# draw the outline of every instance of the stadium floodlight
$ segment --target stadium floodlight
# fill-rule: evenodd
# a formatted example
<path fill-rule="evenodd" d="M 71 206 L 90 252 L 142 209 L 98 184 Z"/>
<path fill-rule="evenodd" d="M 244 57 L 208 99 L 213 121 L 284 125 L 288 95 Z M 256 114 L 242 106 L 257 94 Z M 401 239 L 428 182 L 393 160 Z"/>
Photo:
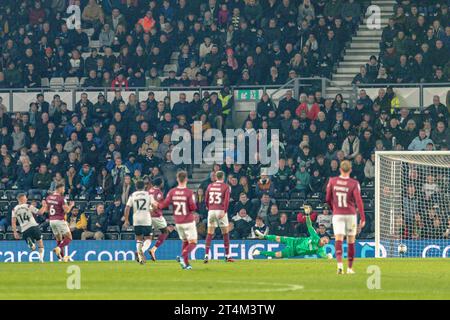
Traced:
<path fill-rule="evenodd" d="M 450 151 L 420 151 L 416 152 L 400 151 L 382 151 L 376 152 L 375 175 L 375 257 L 447 257 L 450 253 L 450 236 L 449 232 L 450 216 Z"/>

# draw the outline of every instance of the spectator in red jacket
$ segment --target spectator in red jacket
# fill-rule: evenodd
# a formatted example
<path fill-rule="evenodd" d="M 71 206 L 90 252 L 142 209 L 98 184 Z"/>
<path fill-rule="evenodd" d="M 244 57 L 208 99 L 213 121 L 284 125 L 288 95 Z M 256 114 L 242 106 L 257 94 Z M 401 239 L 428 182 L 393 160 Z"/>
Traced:
<path fill-rule="evenodd" d="M 122 73 L 118 74 L 116 78 L 112 81 L 112 86 L 111 84 L 112 89 L 128 89 L 129 86 L 128 81 L 124 76 Z"/>
<path fill-rule="evenodd" d="M 313 93 L 308 95 L 308 99 L 306 102 L 302 103 L 297 107 L 296 112 L 296 114 L 299 118 L 303 111 L 306 112 L 307 118 L 312 121 L 312 120 L 316 120 L 320 111 L 320 106 L 315 101 Z"/>
<path fill-rule="evenodd" d="M 29 10 L 29 23 L 33 26 L 43 23 L 46 17 L 46 13 L 42 6 L 42 4 L 40 1 L 36 1 L 34 5 L 34 8 Z"/>

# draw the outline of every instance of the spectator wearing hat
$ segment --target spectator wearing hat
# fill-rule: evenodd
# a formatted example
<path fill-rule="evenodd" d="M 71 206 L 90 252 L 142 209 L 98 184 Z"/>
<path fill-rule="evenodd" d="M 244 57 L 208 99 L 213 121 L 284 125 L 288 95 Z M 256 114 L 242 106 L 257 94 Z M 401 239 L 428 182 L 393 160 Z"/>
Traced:
<path fill-rule="evenodd" d="M 93 192 L 95 184 L 95 173 L 94 168 L 91 167 L 88 163 L 84 163 L 82 167 L 78 173 L 78 179 L 79 183 L 77 187 L 80 191 L 80 194 L 85 196 L 89 196 Z"/>
<path fill-rule="evenodd" d="M 355 158 L 358 153 L 359 155 L 360 151 L 360 140 L 356 135 L 355 131 L 351 130 L 348 134 L 348 136 L 344 141 L 342 145 L 342 150 L 344 153 L 345 158 L 350 160 Z"/>
<path fill-rule="evenodd" d="M 101 92 L 98 96 L 97 103 L 94 104 L 93 109 L 93 113 L 92 115 L 93 119 L 99 122 L 104 126 L 108 126 L 110 121 L 111 115 L 112 105 L 108 102 L 107 102 L 105 97 Z"/>
<path fill-rule="evenodd" d="M 106 214 L 108 217 L 108 225 L 111 226 L 117 226 L 121 229 L 123 224 L 125 220 L 124 215 L 124 211 L 125 207 L 123 203 L 121 202 L 121 198 L 119 197 L 115 197 L 113 203 L 109 205 L 107 209 L 106 210 Z"/>
<path fill-rule="evenodd" d="M 125 164 L 125 165 L 128 169 L 131 176 L 134 176 L 135 171 L 138 170 L 142 173 L 143 169 L 142 163 L 138 162 L 137 161 L 137 156 L 134 152 L 130 152 L 128 155 L 128 159 Z"/>
<path fill-rule="evenodd" d="M 106 168 L 102 168 L 99 173 L 97 177 L 97 187 L 96 189 L 98 194 L 104 194 L 107 199 L 111 197 L 114 193 L 114 188 L 113 179 L 111 175 Z"/>

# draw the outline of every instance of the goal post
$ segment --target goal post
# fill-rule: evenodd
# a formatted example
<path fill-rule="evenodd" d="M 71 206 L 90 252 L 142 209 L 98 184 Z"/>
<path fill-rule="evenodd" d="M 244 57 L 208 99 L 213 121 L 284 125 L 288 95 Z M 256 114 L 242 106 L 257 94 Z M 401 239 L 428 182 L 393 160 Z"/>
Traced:
<path fill-rule="evenodd" d="M 450 151 L 419 151 L 415 152 L 401 151 L 380 151 L 375 153 L 375 257 L 450 257 Z"/>

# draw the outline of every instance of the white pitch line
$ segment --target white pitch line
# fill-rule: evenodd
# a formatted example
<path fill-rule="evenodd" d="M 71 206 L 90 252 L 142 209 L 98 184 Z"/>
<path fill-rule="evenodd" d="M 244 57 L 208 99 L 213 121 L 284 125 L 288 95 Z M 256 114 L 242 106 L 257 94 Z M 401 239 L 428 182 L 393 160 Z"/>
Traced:
<path fill-rule="evenodd" d="M 301 290 L 305 289 L 303 285 L 289 284 L 283 283 L 261 282 L 242 283 L 242 281 L 220 281 L 220 280 L 213 283 L 230 284 L 239 284 L 241 288 L 221 288 L 221 292 L 233 293 L 246 292 L 264 292 L 268 293 L 273 292 L 287 292 Z M 268 289 L 251 288 L 255 286 L 285 286 L 282 288 L 266 288 Z M 181 293 L 178 291 L 174 292 L 170 291 L 159 291 L 158 294 L 170 294 Z M 198 283 L 198 281 L 186 280 L 171 280 L 177 282 L 193 282 Z M 205 292 L 194 291 L 193 293 L 204 294 Z M 248 284 L 249 288 L 244 288 L 242 287 Z M 206 285 L 212 285 L 209 281 Z"/>

